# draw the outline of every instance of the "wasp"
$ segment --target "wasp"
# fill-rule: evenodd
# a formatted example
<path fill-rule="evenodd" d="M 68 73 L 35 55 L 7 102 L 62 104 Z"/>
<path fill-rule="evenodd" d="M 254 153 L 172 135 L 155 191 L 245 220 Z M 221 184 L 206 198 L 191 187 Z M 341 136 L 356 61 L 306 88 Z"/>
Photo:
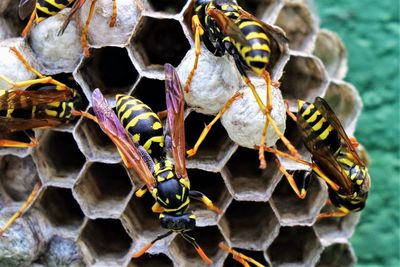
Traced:
<path fill-rule="evenodd" d="M 177 74 L 171 65 L 165 64 L 166 99 L 167 107 L 167 125 L 165 137 L 163 133 L 163 129 L 160 118 L 146 105 L 138 99 L 128 96 L 116 95 L 117 102 L 116 107 L 118 117 L 108 105 L 100 90 L 96 89 L 92 94 L 93 109 L 96 116 L 80 111 L 81 115 L 98 122 L 103 131 L 109 136 L 118 149 L 125 166 L 129 169 L 133 169 L 145 184 L 144 188 L 138 190 L 135 195 L 140 197 L 148 191 L 155 198 L 155 203 L 152 208 L 152 212 L 159 213 L 160 225 L 168 231 L 164 234 L 158 236 L 139 251 L 132 256 L 135 258 L 140 257 L 156 242 L 174 233 L 178 233 L 193 246 L 203 260 L 208 264 L 212 262 L 193 238 L 186 233 L 194 229 L 196 224 L 195 215 L 187 211 L 191 199 L 201 201 L 211 210 L 221 214 L 221 212 L 204 193 L 190 189 L 190 183 L 186 169 L 184 121 L 184 100 L 183 91 Z M 174 159 L 174 165 L 166 156 L 166 151 L 171 151 Z"/>
<path fill-rule="evenodd" d="M 339 217 L 344 216 L 351 212 L 359 211 L 365 207 L 371 182 L 367 167 L 357 154 L 356 149 L 358 145 L 357 141 L 353 138 L 348 137 L 341 123 L 327 102 L 322 97 L 317 97 L 313 104 L 302 100 L 298 100 L 298 111 L 296 116 L 289 111 L 287 112 L 296 122 L 305 146 L 312 156 L 313 163 L 308 163 L 301 160 L 295 159 L 286 154 L 273 149 L 266 149 L 274 153 L 294 160 L 309 165 L 313 171 L 327 182 L 330 202 L 338 208 L 338 210 L 320 214 L 318 218 L 331 217 Z M 301 194 L 304 199 L 309 182 L 304 182 L 301 190 Z M 294 181 L 293 177 L 289 174 L 281 167 L 281 169 L 289 180 Z M 310 174 L 302 177 L 303 181 L 309 178 Z"/>
<path fill-rule="evenodd" d="M 194 3 L 194 14 L 192 17 L 192 28 L 195 39 L 195 60 L 194 65 L 185 83 L 185 92 L 189 91 L 190 84 L 197 68 L 200 51 L 201 40 L 207 49 L 216 56 L 223 56 L 226 52 L 233 57 L 237 68 L 241 75 L 244 81 L 250 88 L 261 110 L 266 116 L 266 124 L 263 131 L 259 149 L 260 151 L 260 167 L 265 168 L 264 149 L 265 136 L 269 124 L 271 124 L 278 135 L 294 156 L 298 157 L 297 151 L 278 129 L 275 122 L 270 114 L 272 107 L 272 94 L 270 72 L 272 67 L 272 63 L 282 54 L 286 51 L 288 41 L 283 31 L 268 24 L 263 22 L 244 10 L 239 6 L 230 0 L 196 0 Z M 267 108 L 263 103 L 254 86 L 246 73 L 247 69 L 263 77 L 266 82 L 267 88 Z M 193 149 L 188 151 L 188 156 L 193 156 L 202 141 L 213 124 L 209 124 L 201 135 Z M 231 98 L 217 115 L 214 121 L 220 118 L 237 96 L 236 95 Z M 279 83 L 275 81 L 275 86 Z"/>
<path fill-rule="evenodd" d="M 245 267 L 250 267 L 250 263 L 258 267 L 264 267 L 266 266 L 262 264 L 252 258 L 241 253 L 229 247 L 222 242 L 220 242 L 219 245 L 219 247 L 223 250 L 227 251 L 228 253 L 232 254 L 234 260 L 238 261 L 240 263 Z"/>
<path fill-rule="evenodd" d="M 82 7 L 86 0 L 20 0 L 19 7 L 19 16 L 21 19 L 25 19 L 29 16 L 31 16 L 25 28 L 22 33 L 22 37 L 26 37 L 30 30 L 34 22 L 39 23 L 49 17 L 55 15 L 67 7 L 72 6 L 71 10 L 65 20 L 60 29 L 59 34 L 62 34 L 68 25 L 74 14 Z M 84 56 L 87 57 L 90 55 L 88 46 L 87 35 L 88 30 L 97 0 L 92 0 L 88 18 L 82 31 L 81 42 L 83 50 Z M 117 12 L 117 7 L 116 0 L 112 0 L 113 2 L 113 7 L 112 16 L 109 23 L 109 27 L 114 27 L 116 22 Z"/>
<path fill-rule="evenodd" d="M 55 127 L 62 124 L 70 122 L 74 118 L 72 111 L 81 107 L 81 96 L 76 90 L 68 87 L 64 84 L 50 77 L 45 77 L 31 66 L 23 57 L 16 48 L 10 48 L 27 68 L 40 78 L 15 83 L 0 74 L 0 79 L 11 85 L 11 89 L 4 90 L 0 89 L 0 134 L 7 134 L 39 128 Z M 39 182 L 35 186 L 31 194 L 22 206 L 0 230 L 0 237 L 11 226 L 14 221 L 24 213 L 34 200 L 41 186 Z M 0 139 L 0 147 L 35 147 L 38 143 L 36 139 L 29 136 L 31 140 L 29 143 L 7 139 Z M 17 89 L 28 86 L 26 90 Z M 33 88 L 36 84 L 40 88 Z"/>

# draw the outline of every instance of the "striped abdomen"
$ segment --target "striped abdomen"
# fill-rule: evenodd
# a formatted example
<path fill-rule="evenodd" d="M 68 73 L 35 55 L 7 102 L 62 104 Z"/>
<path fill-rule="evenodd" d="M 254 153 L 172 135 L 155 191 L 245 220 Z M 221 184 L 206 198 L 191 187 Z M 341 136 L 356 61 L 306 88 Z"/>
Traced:
<path fill-rule="evenodd" d="M 297 124 L 301 134 L 304 142 L 309 151 L 313 151 L 319 148 L 325 147 L 329 147 L 332 155 L 336 156 L 339 152 L 342 146 L 339 134 L 327 120 L 320 111 L 316 108 L 314 104 L 299 100 L 298 103 Z"/>
<path fill-rule="evenodd" d="M 118 117 L 125 128 L 133 137 L 133 139 L 146 149 L 146 150 L 153 158 L 158 159 L 163 155 L 164 140 L 162 124 L 157 115 L 146 105 L 141 101 L 133 97 L 124 95 L 116 95 L 116 108 Z"/>
<path fill-rule="evenodd" d="M 49 17 L 55 15 L 62 10 L 68 6 L 73 2 L 76 0 L 38 0 L 36 4 L 36 22 L 40 22 Z"/>

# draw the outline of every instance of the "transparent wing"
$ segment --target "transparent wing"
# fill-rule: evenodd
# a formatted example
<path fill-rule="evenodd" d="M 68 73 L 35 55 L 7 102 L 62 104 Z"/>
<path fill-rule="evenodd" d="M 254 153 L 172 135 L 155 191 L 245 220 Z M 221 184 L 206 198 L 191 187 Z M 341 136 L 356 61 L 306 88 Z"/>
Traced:
<path fill-rule="evenodd" d="M 34 12 L 37 0 L 21 0 L 19 4 L 19 15 L 20 19 L 24 20 L 32 14 L 32 12 Z"/>

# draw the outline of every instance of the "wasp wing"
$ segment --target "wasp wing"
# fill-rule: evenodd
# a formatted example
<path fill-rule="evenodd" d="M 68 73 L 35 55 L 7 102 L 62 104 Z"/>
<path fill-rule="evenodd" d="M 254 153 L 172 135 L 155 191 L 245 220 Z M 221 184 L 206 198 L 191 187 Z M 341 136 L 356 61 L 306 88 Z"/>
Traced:
<path fill-rule="evenodd" d="M 76 0 L 73 5 L 65 20 L 59 30 L 58 35 L 62 35 L 64 32 L 66 28 L 71 20 L 73 15 L 81 8 L 86 1 L 87 0 Z"/>
<path fill-rule="evenodd" d="M 65 90 L 48 89 L 46 90 L 40 90 L 30 91 L 18 90 L 12 91 L 8 90 L 4 92 L 0 97 L 0 110 L 15 109 L 24 109 L 31 108 L 35 106 L 39 108 L 42 106 L 46 106 L 51 103 L 58 102 L 66 101 L 72 97 L 71 91 Z"/>
<path fill-rule="evenodd" d="M 150 157 L 142 147 L 133 141 L 132 137 L 126 131 L 119 120 L 117 116 L 108 104 L 107 101 L 101 93 L 99 89 L 96 89 L 92 95 L 93 107 L 96 117 L 101 128 L 109 137 L 116 146 L 124 163 L 128 169 L 133 169 L 139 177 L 147 186 L 150 191 L 156 186 L 156 182 L 149 168 L 147 160 Z"/>
<path fill-rule="evenodd" d="M 33 13 L 31 12 L 34 12 L 37 1 L 38 0 L 21 0 L 19 4 L 19 15 L 20 19 L 24 20 L 25 19 Z"/>
<path fill-rule="evenodd" d="M 248 41 L 243 33 L 239 28 L 230 18 L 225 15 L 223 11 L 213 8 L 211 8 L 207 10 L 208 15 L 212 17 L 213 18 L 224 35 L 228 36 L 235 40 L 237 42 L 244 46 L 250 46 L 249 42 Z"/>
<path fill-rule="evenodd" d="M 343 139 L 346 146 L 353 157 L 357 164 L 363 167 L 365 166 L 365 165 L 360 158 L 357 153 L 351 142 L 342 125 L 340 121 L 337 117 L 334 112 L 330 107 L 328 103 L 322 98 L 321 97 L 317 97 L 314 102 L 315 107 L 316 107 L 327 120 L 338 132 L 341 138 Z"/>
<path fill-rule="evenodd" d="M 172 146 L 172 152 L 174 160 L 176 173 L 179 178 L 183 177 L 186 178 L 188 177 L 186 169 L 186 155 L 184 121 L 184 96 L 183 91 L 178 75 L 175 70 L 173 66 L 169 64 L 165 64 L 165 83 L 166 93 L 167 115 L 167 128 L 169 133 L 166 133 L 171 136 Z"/>
<path fill-rule="evenodd" d="M 55 118 L 42 118 L 38 119 L 32 118 L 10 118 L 0 117 L 0 132 L 3 133 L 10 133 L 20 131 L 28 130 L 36 128 L 53 127 L 55 127 L 63 123 L 63 121 Z"/>

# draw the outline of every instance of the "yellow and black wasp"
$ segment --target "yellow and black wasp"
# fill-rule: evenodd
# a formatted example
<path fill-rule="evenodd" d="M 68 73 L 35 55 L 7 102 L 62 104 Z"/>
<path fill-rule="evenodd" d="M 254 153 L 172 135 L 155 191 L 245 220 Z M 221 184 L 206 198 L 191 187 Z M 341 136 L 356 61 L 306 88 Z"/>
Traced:
<path fill-rule="evenodd" d="M 57 14 L 62 10 L 70 6 L 72 6 L 71 10 L 68 15 L 65 21 L 60 29 L 60 34 L 62 34 L 70 21 L 73 15 L 82 7 L 86 0 L 20 0 L 19 7 L 19 16 L 21 19 L 25 19 L 29 16 L 31 16 L 25 28 L 22 33 L 22 37 L 26 37 L 30 30 L 34 22 L 39 23 L 47 18 Z M 89 56 L 89 51 L 87 37 L 87 33 L 97 0 L 90 0 L 92 1 L 88 17 L 82 32 L 81 40 L 84 56 L 87 57 Z M 116 0 L 112 0 L 113 2 L 113 9 L 112 16 L 109 23 L 109 27 L 114 27 L 116 22 L 117 12 L 117 7 Z"/>
<path fill-rule="evenodd" d="M 32 137 L 30 143 L 8 139 L 1 139 L 6 135 L 12 133 L 25 131 L 37 128 L 55 127 L 62 124 L 70 122 L 74 117 L 72 113 L 73 109 L 80 109 L 82 100 L 80 95 L 77 91 L 58 81 L 50 77 L 45 77 L 32 67 L 15 48 L 10 48 L 27 68 L 40 78 L 15 83 L 11 81 L 6 77 L 0 74 L 0 79 L 11 85 L 11 89 L 4 90 L 0 89 L 0 134 L 2 135 L 0 139 L 0 147 L 32 147 L 37 145 L 36 139 Z M 27 200 L 5 225 L 0 230 L 0 237 L 8 229 L 17 218 L 21 216 L 30 205 L 35 198 L 40 188 L 40 184 L 37 184 L 30 195 Z M 18 88 L 29 86 L 25 91 Z M 41 85 L 37 88 L 32 88 L 36 85 Z"/>
<path fill-rule="evenodd" d="M 192 17 L 192 28 L 195 38 L 195 50 L 196 56 L 194 65 L 185 83 L 185 92 L 189 91 L 191 81 L 197 68 L 200 51 L 200 42 L 202 41 L 208 50 L 216 56 L 223 56 L 226 52 L 234 58 L 237 67 L 243 79 L 250 88 L 261 110 L 266 116 L 266 124 L 264 128 L 260 145 L 260 159 L 261 167 L 265 169 L 264 148 L 265 137 L 269 122 L 274 126 L 275 122 L 270 114 L 272 107 L 272 97 L 270 73 L 272 65 L 281 54 L 285 53 L 286 45 L 288 41 L 283 31 L 268 24 L 263 22 L 244 10 L 239 6 L 230 0 L 196 0 L 194 3 L 194 14 Z M 267 108 L 263 103 L 254 86 L 248 77 L 245 70 L 250 70 L 265 79 L 267 87 Z M 293 155 L 297 157 L 298 155 L 297 151 L 284 136 L 277 127 L 273 127 L 274 129 Z M 189 156 L 195 155 L 197 149 L 212 125 L 208 125 L 192 150 L 188 151 Z M 223 113 L 227 109 L 237 96 L 235 95 L 230 99 L 214 121 L 220 117 Z"/>
<path fill-rule="evenodd" d="M 316 174 L 327 182 L 328 186 L 330 202 L 338 208 L 338 210 L 320 214 L 318 218 L 329 217 L 337 217 L 344 216 L 350 212 L 358 211 L 364 208 L 368 195 L 371 182 L 367 167 L 358 155 L 355 149 L 358 144 L 354 138 L 349 138 L 338 118 L 328 104 L 323 98 L 317 97 L 313 104 L 298 99 L 298 111 L 296 116 L 288 111 L 289 115 L 296 121 L 304 144 L 312 156 L 313 163 L 309 163 L 292 157 L 289 155 L 273 149 L 268 148 L 266 150 L 308 165 Z M 296 192 L 300 192 L 303 199 L 307 191 L 309 175 L 304 176 L 296 182 L 281 166 L 281 169 L 285 174 Z M 296 185 L 300 183 L 303 178 L 302 188 L 298 190 Z"/>
<path fill-rule="evenodd" d="M 193 246 L 204 261 L 208 264 L 213 263 L 196 242 L 187 232 L 194 229 L 196 220 L 195 215 L 187 211 L 191 198 L 201 201 L 210 209 L 221 214 L 219 209 L 213 205 L 212 201 L 202 193 L 191 189 L 186 168 L 185 149 L 184 116 L 184 100 L 183 91 L 175 69 L 170 65 L 166 63 L 165 68 L 166 99 L 167 107 L 167 126 L 166 133 L 164 137 L 162 124 L 158 116 L 146 105 L 138 99 L 128 96 L 118 95 L 116 108 L 118 116 L 111 109 L 98 88 L 94 91 L 92 97 L 93 109 L 96 117 L 84 112 L 80 114 L 97 121 L 102 129 L 110 138 L 118 149 L 125 165 L 129 169 L 133 169 L 145 184 L 145 188 L 139 190 L 135 193 L 139 197 L 149 190 L 156 202 L 152 208 L 153 212 L 160 213 L 159 217 L 161 226 L 169 231 L 157 237 L 132 256 L 136 258 L 144 254 L 155 242 L 168 236 L 175 232 L 179 234 Z M 174 160 L 174 164 L 166 158 L 166 150 L 171 150 Z"/>

